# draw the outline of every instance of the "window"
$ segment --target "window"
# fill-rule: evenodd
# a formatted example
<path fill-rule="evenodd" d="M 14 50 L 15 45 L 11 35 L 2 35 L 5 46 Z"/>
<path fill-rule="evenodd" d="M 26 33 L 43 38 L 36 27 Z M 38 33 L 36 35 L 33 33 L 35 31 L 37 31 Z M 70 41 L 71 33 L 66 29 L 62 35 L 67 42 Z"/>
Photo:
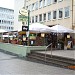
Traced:
<path fill-rule="evenodd" d="M 30 10 L 30 4 L 28 7 L 28 10 Z"/>
<path fill-rule="evenodd" d="M 45 7 L 47 4 L 47 0 L 43 0 L 45 1 L 43 3 Z"/>
<path fill-rule="evenodd" d="M 56 3 L 57 1 L 58 0 L 53 0 L 53 3 Z"/>
<path fill-rule="evenodd" d="M 2 25 L 4 21 L 2 19 Z"/>
<path fill-rule="evenodd" d="M 42 14 L 40 14 L 39 17 L 39 21 L 42 21 Z"/>
<path fill-rule="evenodd" d="M 65 17 L 69 17 L 70 15 L 70 8 L 69 7 L 65 7 Z"/>
<path fill-rule="evenodd" d="M 35 8 L 37 11 L 38 7 L 38 2 L 36 2 L 35 4 Z"/>
<path fill-rule="evenodd" d="M 33 2 L 32 6 L 32 10 L 36 9 L 35 8 L 35 4 Z"/>
<path fill-rule="evenodd" d="M 51 20 L 51 12 L 48 12 L 48 20 Z"/>
<path fill-rule="evenodd" d="M 29 21 L 30 21 L 31 24 L 31 16 Z"/>
<path fill-rule="evenodd" d="M 32 23 L 34 23 L 34 15 L 32 18 Z"/>
<path fill-rule="evenodd" d="M 47 0 L 47 5 L 50 5 L 51 4 L 51 0 Z"/>
<path fill-rule="evenodd" d="M 44 13 L 43 15 L 43 19 L 45 22 L 46 18 L 46 13 Z"/>
<path fill-rule="evenodd" d="M 43 8 L 42 7 L 43 3 L 42 5 L 43 1 L 41 0 L 39 2 L 39 8 Z"/>
<path fill-rule="evenodd" d="M 38 22 L 38 16 L 35 16 L 35 22 Z"/>
<path fill-rule="evenodd" d="M 13 30 L 13 27 L 11 27 L 11 30 Z"/>
<path fill-rule="evenodd" d="M 58 10 L 59 14 L 59 18 L 62 18 L 63 16 L 63 9 L 62 8 Z"/>
<path fill-rule="evenodd" d="M 28 9 L 28 6 L 26 6 L 26 9 Z"/>
<path fill-rule="evenodd" d="M 55 11 L 57 10 L 53 11 L 53 19 L 56 19 L 57 11 Z"/>
<path fill-rule="evenodd" d="M 9 29 L 10 31 L 10 26 Z"/>
<path fill-rule="evenodd" d="M 30 11 L 32 11 L 31 4 L 30 6 Z"/>
<path fill-rule="evenodd" d="M 1 19 L 0 22 L 1 24 Z"/>

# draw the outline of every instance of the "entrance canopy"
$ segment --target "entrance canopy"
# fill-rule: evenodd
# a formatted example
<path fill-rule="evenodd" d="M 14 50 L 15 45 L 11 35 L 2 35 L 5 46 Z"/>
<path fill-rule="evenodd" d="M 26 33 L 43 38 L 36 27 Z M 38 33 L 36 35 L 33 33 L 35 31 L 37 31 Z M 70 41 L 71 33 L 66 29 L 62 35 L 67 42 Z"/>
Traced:
<path fill-rule="evenodd" d="M 53 32 L 62 33 L 73 33 L 75 31 L 73 30 L 60 25 L 56 25 L 50 28 L 54 30 Z"/>
<path fill-rule="evenodd" d="M 47 26 L 39 23 L 34 23 L 30 25 L 29 26 L 29 31 L 34 32 L 40 33 L 43 32 L 45 33 L 46 31 L 48 33 L 54 31 L 54 30 Z"/>

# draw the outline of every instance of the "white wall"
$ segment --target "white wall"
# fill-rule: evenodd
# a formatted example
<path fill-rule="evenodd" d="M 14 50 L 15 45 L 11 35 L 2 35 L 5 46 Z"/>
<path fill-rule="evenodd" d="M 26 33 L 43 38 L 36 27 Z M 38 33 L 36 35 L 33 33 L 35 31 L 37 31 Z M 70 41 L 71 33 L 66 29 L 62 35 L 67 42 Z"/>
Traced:
<path fill-rule="evenodd" d="M 18 19 L 19 11 L 24 5 L 24 0 L 15 0 L 15 2 L 14 6 L 15 4 L 14 9 L 14 30 L 21 29 L 22 25 L 22 22 L 19 22 Z"/>

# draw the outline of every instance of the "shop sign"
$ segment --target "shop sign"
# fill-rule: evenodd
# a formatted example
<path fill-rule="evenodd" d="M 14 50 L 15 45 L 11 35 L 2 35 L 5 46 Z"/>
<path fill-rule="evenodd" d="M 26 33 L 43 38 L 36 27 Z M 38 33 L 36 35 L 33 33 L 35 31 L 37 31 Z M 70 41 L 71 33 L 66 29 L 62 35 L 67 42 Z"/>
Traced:
<path fill-rule="evenodd" d="M 28 26 L 22 26 L 22 31 L 28 31 Z"/>

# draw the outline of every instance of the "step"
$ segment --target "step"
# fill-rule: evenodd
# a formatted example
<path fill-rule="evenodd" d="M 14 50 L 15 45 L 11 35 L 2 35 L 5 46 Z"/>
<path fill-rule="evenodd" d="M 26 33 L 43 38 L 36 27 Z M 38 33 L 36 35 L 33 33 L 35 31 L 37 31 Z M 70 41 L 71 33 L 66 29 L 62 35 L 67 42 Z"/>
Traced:
<path fill-rule="evenodd" d="M 75 60 L 71 60 L 66 58 L 66 59 L 62 57 L 55 56 L 53 55 L 51 59 L 51 57 L 51 55 L 46 55 L 46 59 L 50 59 L 49 60 L 53 59 L 54 60 L 66 63 L 73 64 L 75 65 L 74 61 L 75 63 Z M 33 53 L 29 54 L 35 57 L 37 57 L 45 59 L 45 54 L 41 55 L 36 53 Z"/>
<path fill-rule="evenodd" d="M 60 61 L 58 58 L 48 57 L 45 58 L 45 56 L 39 56 L 38 54 L 38 56 L 34 54 L 32 54 L 28 56 L 35 58 L 33 57 L 37 58 L 37 57 L 41 59 L 48 60 L 52 60 L 60 62 L 65 63 L 72 65 L 75 65 L 74 61 L 70 61 L 69 59 L 69 61 L 61 59 Z"/>

